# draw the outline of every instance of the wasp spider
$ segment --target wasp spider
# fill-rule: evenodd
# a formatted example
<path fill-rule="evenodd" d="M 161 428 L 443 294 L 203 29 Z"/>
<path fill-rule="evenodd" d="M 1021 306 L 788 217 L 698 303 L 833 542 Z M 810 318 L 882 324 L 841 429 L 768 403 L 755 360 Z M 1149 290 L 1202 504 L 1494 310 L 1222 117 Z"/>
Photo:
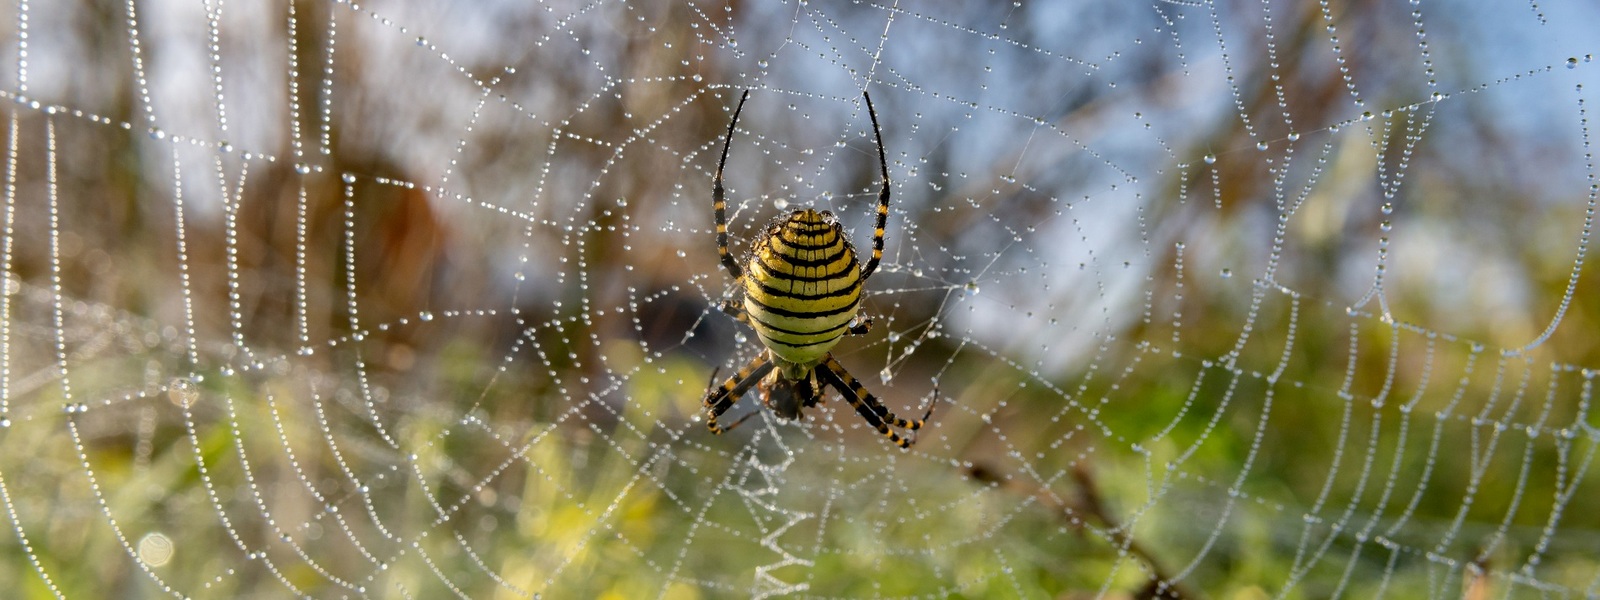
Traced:
<path fill-rule="evenodd" d="M 720 263 L 743 288 L 742 308 L 728 300 L 721 309 L 753 328 L 766 349 L 736 374 L 717 387 L 710 388 L 703 400 L 711 432 L 718 434 L 736 427 L 751 415 L 723 428 L 717 420 L 752 387 L 758 388 L 763 403 L 783 419 L 799 419 L 802 410 L 823 401 L 824 388 L 832 386 L 875 429 L 901 448 L 909 447 L 915 440 L 895 431 L 915 432 L 932 413 L 932 404 L 920 420 L 898 418 L 860 384 L 829 352 L 844 335 L 867 333 L 871 318 L 857 315 L 863 286 L 880 262 L 891 187 L 881 135 L 870 97 L 863 93 L 874 129 L 882 180 L 877 206 L 872 256 L 862 268 L 853 247 L 833 213 L 802 208 L 776 218 L 763 229 L 742 265 L 730 255 L 722 177 L 737 120 L 748 95 L 745 91 L 732 117 L 713 183 L 713 206 Z"/>

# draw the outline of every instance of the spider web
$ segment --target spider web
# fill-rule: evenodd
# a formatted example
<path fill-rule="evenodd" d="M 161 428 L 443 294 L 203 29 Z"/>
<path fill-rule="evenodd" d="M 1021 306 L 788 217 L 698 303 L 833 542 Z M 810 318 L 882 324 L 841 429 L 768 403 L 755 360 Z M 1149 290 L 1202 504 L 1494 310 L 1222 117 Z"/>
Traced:
<path fill-rule="evenodd" d="M 1600 302 L 1588 257 L 1598 183 L 1593 161 L 1596 9 L 1581 2 L 1397 3 L 591 2 L 18 2 L 3 45 L 6 159 L 0 307 L 0 578 L 22 597 L 1205 597 L 1600 597 L 1599 420 L 1591 411 Z M 931 402 L 935 415 L 907 453 L 890 446 L 837 398 L 788 423 L 746 399 L 729 416 L 757 415 L 722 437 L 706 432 L 699 403 L 714 368 L 737 368 L 760 350 L 753 335 L 715 308 L 737 290 L 716 262 L 709 184 L 733 103 L 750 88 L 726 174 L 735 253 L 772 216 L 806 204 L 835 212 L 863 247 L 879 180 L 862 89 L 876 101 L 894 182 L 884 263 L 866 287 L 873 332 L 841 342 L 834 355 L 891 409 L 909 417 Z"/>

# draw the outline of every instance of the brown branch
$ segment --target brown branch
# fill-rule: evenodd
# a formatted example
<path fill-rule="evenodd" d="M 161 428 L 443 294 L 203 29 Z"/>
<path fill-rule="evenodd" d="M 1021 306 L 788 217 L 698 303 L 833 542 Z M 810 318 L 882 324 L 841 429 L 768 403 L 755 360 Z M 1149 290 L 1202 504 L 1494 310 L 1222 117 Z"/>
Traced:
<path fill-rule="evenodd" d="M 1201 597 L 1172 578 L 1162 567 L 1150 550 L 1133 538 L 1131 532 L 1123 528 L 1114 515 L 1107 508 L 1093 474 L 1085 464 L 1079 462 L 1070 473 L 1077 490 L 1076 498 L 1062 499 L 1050 489 L 1040 486 L 1031 488 L 1022 482 L 1002 474 L 983 464 L 975 464 L 967 470 L 970 478 L 999 489 L 1034 499 L 1066 522 L 1069 527 L 1080 533 L 1089 520 L 1096 522 L 1104 531 L 1113 545 L 1123 549 L 1144 564 L 1151 576 L 1149 583 L 1133 593 L 1133 598 L 1142 599 L 1182 600 Z"/>

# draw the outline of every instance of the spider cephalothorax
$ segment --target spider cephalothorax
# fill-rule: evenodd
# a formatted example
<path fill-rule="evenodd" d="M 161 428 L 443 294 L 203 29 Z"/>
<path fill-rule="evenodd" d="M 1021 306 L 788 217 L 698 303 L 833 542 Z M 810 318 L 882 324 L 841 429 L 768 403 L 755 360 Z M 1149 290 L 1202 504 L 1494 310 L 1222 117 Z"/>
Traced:
<path fill-rule="evenodd" d="M 760 234 L 743 264 L 729 254 L 724 192 L 722 177 L 737 119 L 749 94 L 746 90 L 733 116 L 713 183 L 714 212 L 719 255 L 722 265 L 742 284 L 743 304 L 724 303 L 723 310 L 754 328 L 765 349 L 733 377 L 708 391 L 703 401 L 708 414 L 708 428 L 719 434 L 742 423 L 743 419 L 724 429 L 716 420 L 753 386 L 759 389 L 763 403 L 782 418 L 799 419 L 803 409 L 821 403 L 826 386 L 836 389 L 869 424 L 903 448 L 914 442 L 890 428 L 917 431 L 932 412 L 932 405 L 920 420 L 905 420 L 891 413 L 832 357 L 830 351 L 845 334 L 862 334 L 870 330 L 871 319 L 857 314 L 864 284 L 880 263 L 891 188 L 881 135 L 869 95 L 863 94 L 873 125 L 882 177 L 871 257 L 863 267 L 842 227 L 830 212 L 801 208 L 773 220 Z"/>

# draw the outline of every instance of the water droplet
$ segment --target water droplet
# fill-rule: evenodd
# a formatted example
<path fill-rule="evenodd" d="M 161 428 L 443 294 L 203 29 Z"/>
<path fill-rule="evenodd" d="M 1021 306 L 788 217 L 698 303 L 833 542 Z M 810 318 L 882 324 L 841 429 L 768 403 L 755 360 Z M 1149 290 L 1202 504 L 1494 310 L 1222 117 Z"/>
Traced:
<path fill-rule="evenodd" d="M 1217 159 L 1216 155 L 1212 153 L 1206 153 L 1203 158 L 1204 163 L 1209 165 L 1216 163 Z"/>
<path fill-rule="evenodd" d="M 1298 132 L 1290 132 L 1287 136 L 1287 141 L 1294 142 L 1299 140 L 1301 136 Z"/>
<path fill-rule="evenodd" d="M 150 138 L 156 140 L 162 140 L 166 139 L 167 135 L 164 131 L 158 128 L 151 128 L 148 133 Z"/>
<path fill-rule="evenodd" d="M 780 210 L 786 209 L 789 205 L 789 200 L 782 198 L 778 198 L 773 201 L 774 207 Z"/>
<path fill-rule="evenodd" d="M 311 172 L 311 168 L 308 164 L 304 163 L 295 163 L 294 170 L 298 173 L 302 175 L 306 175 Z"/>
<path fill-rule="evenodd" d="M 351 173 L 344 173 L 341 177 L 342 181 L 347 184 L 352 184 L 356 182 L 356 176 Z"/>
<path fill-rule="evenodd" d="M 1265 151 L 1270 147 L 1265 141 L 1261 141 L 1256 144 L 1256 149 L 1259 151 Z"/>
<path fill-rule="evenodd" d="M 425 311 L 418 314 L 421 321 L 428 322 L 433 320 L 434 316 L 431 312 Z"/>
<path fill-rule="evenodd" d="M 1230 268 L 1223 268 L 1220 272 L 1220 276 L 1224 278 L 1231 278 L 1233 274 Z"/>
<path fill-rule="evenodd" d="M 1569 69 L 1575 69 L 1579 62 L 1577 57 L 1569 57 L 1566 61 L 1566 67 Z"/>
<path fill-rule="evenodd" d="M 139 540 L 137 553 L 140 560 L 151 567 L 162 567 L 170 561 L 174 553 L 174 545 L 171 539 L 159 532 L 151 532 Z"/>
<path fill-rule="evenodd" d="M 970 296 L 976 296 L 980 291 L 979 285 L 974 281 L 970 281 L 965 284 L 965 295 Z"/>
<path fill-rule="evenodd" d="M 1371 121 L 1374 117 L 1373 113 L 1369 111 L 1362 112 L 1361 119 L 1363 121 Z"/>
<path fill-rule="evenodd" d="M 893 378 L 893 372 L 889 366 L 885 366 L 880 372 L 879 375 L 882 383 L 889 384 Z"/>
<path fill-rule="evenodd" d="M 0 429 L 10 428 L 12 422 L 9 417 L 4 415 L 0 415 Z"/>
<path fill-rule="evenodd" d="M 172 380 L 168 386 L 168 396 L 170 401 L 176 405 L 187 408 L 193 404 L 199 395 L 199 390 L 192 379 L 179 377 Z"/>

